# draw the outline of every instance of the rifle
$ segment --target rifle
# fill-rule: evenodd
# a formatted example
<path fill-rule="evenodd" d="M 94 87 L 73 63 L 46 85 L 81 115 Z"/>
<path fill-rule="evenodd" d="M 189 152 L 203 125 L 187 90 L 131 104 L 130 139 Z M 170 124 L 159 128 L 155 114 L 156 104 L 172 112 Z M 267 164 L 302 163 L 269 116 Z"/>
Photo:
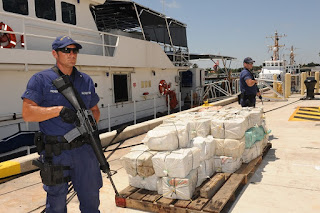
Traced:
<path fill-rule="evenodd" d="M 83 101 L 80 96 L 75 89 L 67 76 L 63 75 L 53 81 L 54 85 L 63 96 L 69 101 L 76 111 L 77 116 L 79 120 L 76 125 L 76 127 L 70 131 L 64 136 L 67 141 L 70 142 L 76 138 L 81 135 L 86 136 L 89 140 L 90 144 L 92 147 L 100 165 L 100 169 L 105 173 L 106 173 L 112 185 L 115 192 L 118 197 L 120 196 L 117 190 L 111 177 L 111 174 L 109 164 L 104 156 L 98 130 L 97 124 L 94 118 L 91 110 L 87 110 Z"/>

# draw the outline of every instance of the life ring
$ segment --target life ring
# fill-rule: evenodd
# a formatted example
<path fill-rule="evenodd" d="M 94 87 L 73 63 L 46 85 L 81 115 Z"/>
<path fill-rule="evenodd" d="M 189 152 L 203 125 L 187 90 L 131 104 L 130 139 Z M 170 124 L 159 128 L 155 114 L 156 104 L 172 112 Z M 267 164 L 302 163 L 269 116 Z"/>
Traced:
<path fill-rule="evenodd" d="M 161 80 L 159 83 L 159 91 L 161 95 L 166 95 L 168 91 L 168 89 L 171 87 L 168 87 L 168 85 L 165 80 Z"/>
<path fill-rule="evenodd" d="M 1 33 L 0 40 L 0 48 L 12 48 L 16 46 L 16 38 L 15 34 L 7 33 Z M 13 32 L 12 28 L 11 27 L 7 25 L 2 22 L 0 24 L 0 30 Z M 8 44 L 4 46 L 2 43 L 6 43 Z"/>
<path fill-rule="evenodd" d="M 170 106 L 170 109 L 173 109 L 177 106 L 178 102 L 176 97 L 176 93 L 173 91 L 169 90 L 166 95 L 166 104 L 168 107 L 168 97 L 169 95 L 170 104 L 169 102 Z"/>
<path fill-rule="evenodd" d="M 24 39 L 24 35 L 21 35 L 20 39 L 21 45 L 21 47 L 24 47 L 25 46 Z"/>

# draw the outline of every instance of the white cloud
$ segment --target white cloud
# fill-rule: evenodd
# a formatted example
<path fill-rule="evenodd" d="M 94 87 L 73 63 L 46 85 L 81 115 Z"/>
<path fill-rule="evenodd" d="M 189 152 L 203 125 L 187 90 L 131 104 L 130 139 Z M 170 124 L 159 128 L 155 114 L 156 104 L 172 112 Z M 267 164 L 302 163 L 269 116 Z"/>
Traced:
<path fill-rule="evenodd" d="M 172 8 L 180 8 L 180 5 L 175 1 L 177 0 L 174 0 L 170 2 L 169 2 L 165 0 L 160 0 L 161 3 L 165 5 L 165 7 Z"/>

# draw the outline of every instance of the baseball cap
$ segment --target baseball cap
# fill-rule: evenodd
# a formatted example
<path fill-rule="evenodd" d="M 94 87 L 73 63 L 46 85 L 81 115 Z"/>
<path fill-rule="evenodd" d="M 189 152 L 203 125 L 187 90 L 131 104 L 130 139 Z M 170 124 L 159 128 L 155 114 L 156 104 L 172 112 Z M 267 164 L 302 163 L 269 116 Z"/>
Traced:
<path fill-rule="evenodd" d="M 79 49 L 82 49 L 82 46 L 78 43 L 73 40 L 73 39 L 68 36 L 60 36 L 56 38 L 52 44 L 52 49 L 55 50 L 60 49 L 58 48 L 63 48 L 67 46 L 72 44 L 77 45 L 75 46 Z"/>
<path fill-rule="evenodd" d="M 254 63 L 255 61 L 250 57 L 246 57 L 243 62 L 246 63 Z"/>

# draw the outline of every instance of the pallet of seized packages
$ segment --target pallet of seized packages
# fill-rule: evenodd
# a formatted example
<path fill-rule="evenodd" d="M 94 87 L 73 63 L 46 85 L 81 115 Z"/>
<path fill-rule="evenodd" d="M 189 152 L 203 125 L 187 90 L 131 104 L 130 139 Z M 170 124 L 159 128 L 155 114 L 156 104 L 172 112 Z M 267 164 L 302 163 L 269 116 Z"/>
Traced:
<path fill-rule="evenodd" d="M 247 184 L 249 179 L 256 170 L 262 161 L 262 159 L 267 153 L 272 146 L 269 142 L 264 149 L 263 154 L 258 157 L 247 164 L 243 163 L 241 167 L 234 174 L 224 173 L 216 173 L 208 180 L 204 182 L 201 186 L 197 187 L 191 200 L 183 200 L 164 198 L 155 191 L 150 191 L 145 189 L 141 189 L 129 186 L 120 192 L 120 199 L 125 200 L 125 205 L 117 206 L 152 212 L 163 212 L 178 213 L 195 212 L 193 213 L 202 212 L 220 212 L 226 210 L 226 205 L 230 207 L 243 187 Z"/>

